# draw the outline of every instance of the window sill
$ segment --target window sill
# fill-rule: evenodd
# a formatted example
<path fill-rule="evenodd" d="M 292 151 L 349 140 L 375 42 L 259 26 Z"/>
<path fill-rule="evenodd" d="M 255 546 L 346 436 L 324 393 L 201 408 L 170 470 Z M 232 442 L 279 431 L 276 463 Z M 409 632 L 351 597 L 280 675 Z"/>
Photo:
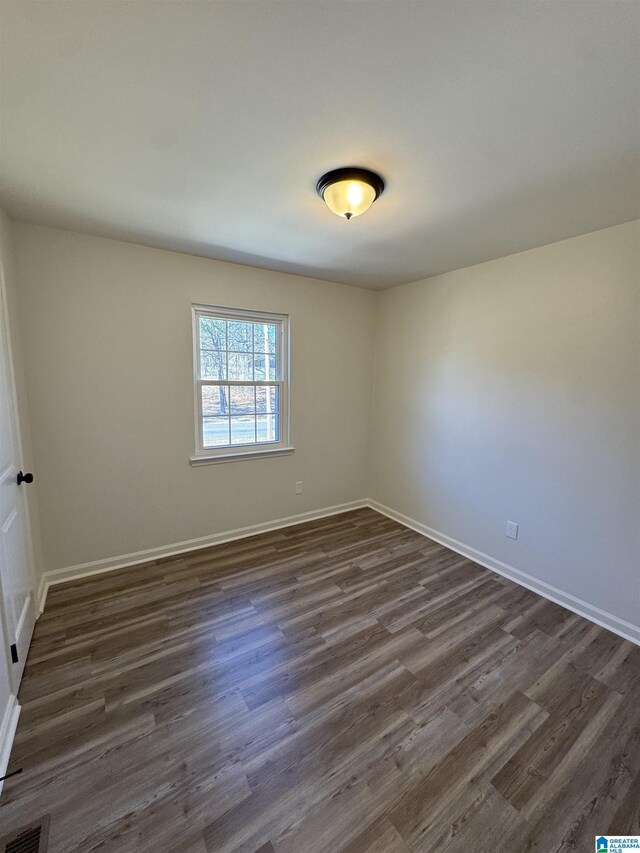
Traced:
<path fill-rule="evenodd" d="M 189 464 L 193 467 L 253 459 L 266 458 L 274 456 L 290 455 L 295 451 L 295 447 L 289 446 L 262 450 L 236 453 L 232 453 L 192 456 Z"/>

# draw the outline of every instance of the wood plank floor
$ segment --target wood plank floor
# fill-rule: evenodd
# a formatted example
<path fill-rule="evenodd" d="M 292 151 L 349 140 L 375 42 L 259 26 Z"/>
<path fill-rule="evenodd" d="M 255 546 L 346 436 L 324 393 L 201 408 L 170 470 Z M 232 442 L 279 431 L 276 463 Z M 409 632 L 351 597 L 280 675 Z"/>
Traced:
<path fill-rule="evenodd" d="M 0 802 L 1 833 L 50 814 L 50 852 L 97 851 L 259 851 L 266 853 L 453 851 L 591 851 L 596 834 L 640 834 L 640 648 L 504 579 L 368 509 L 364 509 L 52 589 L 35 634 L 20 695 L 23 708 L 9 770 L 24 767 L 23 774 L 7 781 Z"/>

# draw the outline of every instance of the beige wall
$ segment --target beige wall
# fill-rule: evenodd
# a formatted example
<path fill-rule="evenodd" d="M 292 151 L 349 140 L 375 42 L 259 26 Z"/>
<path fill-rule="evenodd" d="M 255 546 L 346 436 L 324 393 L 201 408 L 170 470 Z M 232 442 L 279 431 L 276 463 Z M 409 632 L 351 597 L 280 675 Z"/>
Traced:
<path fill-rule="evenodd" d="M 23 223 L 11 223 L 20 276 L 20 316 L 29 393 L 45 567 L 51 570 L 162 546 L 366 497 L 376 294 L 348 286 L 326 283 Z M 191 319 L 192 301 L 289 313 L 291 317 L 292 400 L 291 414 L 294 455 L 192 468 L 188 460 L 194 449 Z M 294 483 L 303 480 L 304 494 L 294 495 Z"/>
<path fill-rule="evenodd" d="M 376 358 L 370 495 L 376 500 L 437 531 L 637 626 L 640 620 L 640 222 L 622 225 L 383 292 L 380 297 Z M 520 524 L 517 542 L 504 537 L 507 519 Z"/>

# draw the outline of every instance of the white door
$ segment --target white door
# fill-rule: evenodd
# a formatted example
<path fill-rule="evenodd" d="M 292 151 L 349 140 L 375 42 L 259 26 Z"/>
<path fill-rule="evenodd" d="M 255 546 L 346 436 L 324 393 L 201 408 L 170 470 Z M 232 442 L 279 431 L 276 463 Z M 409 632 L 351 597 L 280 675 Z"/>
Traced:
<path fill-rule="evenodd" d="M 20 445 L 17 426 L 18 422 L 6 310 L 6 296 L 3 270 L 0 265 L 0 606 L 2 610 L 2 627 L 13 691 L 17 695 L 36 618 L 34 586 L 26 519 L 27 511 L 23 490 L 30 487 L 27 483 L 18 484 Z"/>

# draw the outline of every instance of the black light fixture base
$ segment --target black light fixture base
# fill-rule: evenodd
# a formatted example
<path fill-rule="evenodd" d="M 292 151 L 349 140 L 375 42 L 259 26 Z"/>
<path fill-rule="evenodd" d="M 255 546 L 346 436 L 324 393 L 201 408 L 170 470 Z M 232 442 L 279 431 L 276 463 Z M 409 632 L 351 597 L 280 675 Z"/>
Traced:
<path fill-rule="evenodd" d="M 369 184 L 375 190 L 375 196 L 374 201 L 379 197 L 385 188 L 385 184 L 383 178 L 378 174 L 368 169 L 357 167 L 343 167 L 328 172 L 321 176 L 316 185 L 316 189 L 320 197 L 324 198 L 324 193 L 328 186 L 341 181 L 356 180 Z"/>

